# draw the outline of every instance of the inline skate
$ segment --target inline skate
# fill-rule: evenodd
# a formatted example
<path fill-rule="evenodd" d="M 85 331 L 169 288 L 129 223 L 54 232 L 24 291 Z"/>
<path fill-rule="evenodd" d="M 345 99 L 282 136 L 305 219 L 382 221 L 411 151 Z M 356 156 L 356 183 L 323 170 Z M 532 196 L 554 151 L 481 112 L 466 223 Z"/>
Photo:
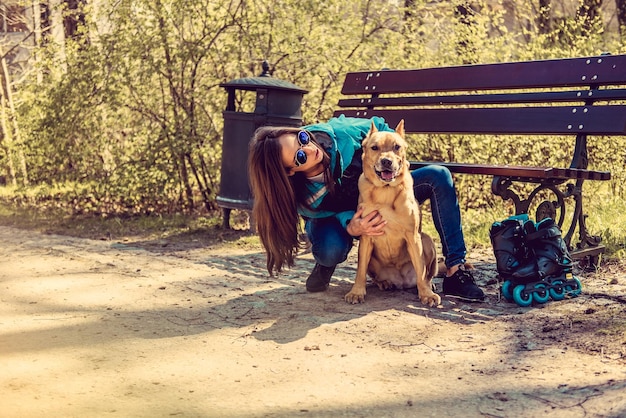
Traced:
<path fill-rule="evenodd" d="M 573 262 L 558 226 L 552 218 L 546 218 L 535 224 L 526 214 L 512 216 L 501 222 L 495 222 L 490 229 L 490 237 L 494 251 L 498 273 L 504 281 L 501 290 L 503 297 L 509 301 L 513 301 L 520 306 L 530 306 L 533 302 L 540 303 L 545 303 L 551 300 L 562 300 L 568 297 L 575 297 L 581 293 L 582 287 L 580 280 L 573 275 Z"/>

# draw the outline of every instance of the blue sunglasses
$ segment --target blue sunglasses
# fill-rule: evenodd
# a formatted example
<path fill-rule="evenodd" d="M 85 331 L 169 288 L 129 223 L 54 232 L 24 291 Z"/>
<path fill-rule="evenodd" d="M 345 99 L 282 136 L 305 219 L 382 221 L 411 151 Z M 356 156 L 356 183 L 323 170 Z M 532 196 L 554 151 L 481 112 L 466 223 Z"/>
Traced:
<path fill-rule="evenodd" d="M 301 148 L 296 151 L 294 161 L 296 167 L 303 165 L 307 162 L 307 156 L 305 152 L 302 147 L 307 145 L 311 142 L 311 137 L 309 133 L 301 129 L 296 136 Z"/>

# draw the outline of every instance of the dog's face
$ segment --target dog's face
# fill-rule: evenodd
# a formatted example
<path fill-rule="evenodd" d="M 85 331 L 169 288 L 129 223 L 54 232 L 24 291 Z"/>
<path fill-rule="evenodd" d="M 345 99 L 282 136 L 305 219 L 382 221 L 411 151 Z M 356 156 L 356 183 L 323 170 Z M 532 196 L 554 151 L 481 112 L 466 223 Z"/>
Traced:
<path fill-rule="evenodd" d="M 378 131 L 373 122 L 367 136 L 363 141 L 362 145 L 363 151 L 363 170 L 365 175 L 372 183 L 376 184 L 381 181 L 384 184 L 391 184 L 404 174 L 405 169 L 407 165 L 406 158 L 406 154 L 407 144 L 404 138 L 405 133 L 404 128 L 404 121 L 401 120 L 395 130 L 395 132 Z"/>

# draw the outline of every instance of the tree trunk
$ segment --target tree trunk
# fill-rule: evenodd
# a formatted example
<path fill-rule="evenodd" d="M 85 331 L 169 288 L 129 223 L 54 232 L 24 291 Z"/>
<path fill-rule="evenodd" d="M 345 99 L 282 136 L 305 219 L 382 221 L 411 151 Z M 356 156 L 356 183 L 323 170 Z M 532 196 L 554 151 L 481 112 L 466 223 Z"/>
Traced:
<path fill-rule="evenodd" d="M 583 0 L 583 1 L 577 12 L 578 17 L 582 20 L 583 30 L 585 35 L 589 34 L 593 29 L 597 21 L 598 22 L 602 22 L 602 16 L 601 12 L 602 0 Z"/>
<path fill-rule="evenodd" d="M 551 17 L 552 13 L 552 0 L 539 0 L 539 13 L 537 19 L 538 30 L 540 34 L 547 34 L 551 32 L 552 26 L 552 22 Z"/>
<path fill-rule="evenodd" d="M 201 174 L 193 160 L 192 154 L 188 153 L 187 152 L 186 157 L 187 161 L 191 169 L 197 183 L 203 200 L 204 205 L 207 211 L 211 211 L 213 208 L 211 204 L 211 197 L 210 190 L 206 182 L 206 178 Z"/>
<path fill-rule="evenodd" d="M 2 58 L 0 61 L 0 105 L 2 109 L 1 122 L 2 134 L 7 153 L 8 167 L 11 180 L 14 185 L 18 184 L 17 174 L 15 168 L 15 159 L 19 164 L 21 177 L 23 186 L 29 184 L 25 157 L 21 149 L 21 143 L 19 129 L 15 115 L 15 109 L 12 97 L 10 76 L 9 75 L 6 59 Z"/>
<path fill-rule="evenodd" d="M 414 17 L 415 15 L 414 11 L 415 5 L 415 0 L 405 0 L 404 5 L 405 9 L 404 14 L 404 20 L 408 20 Z"/>
<path fill-rule="evenodd" d="M 17 186 L 17 178 L 14 165 L 13 150 L 11 138 L 8 128 L 4 95 L 0 99 L 0 137 L 2 140 L 0 143 L 5 150 L 7 162 L 7 166 L 6 169 L 8 173 L 10 182 L 13 186 Z"/>
<path fill-rule="evenodd" d="M 193 198 L 193 189 L 191 185 L 189 174 L 187 166 L 187 162 L 184 154 L 179 154 L 180 169 L 181 183 L 184 189 L 185 193 L 185 200 L 188 212 L 193 212 L 195 206 Z"/>
<path fill-rule="evenodd" d="M 469 2 L 465 2 L 461 4 L 458 4 L 455 8 L 455 15 L 458 20 L 457 27 L 458 40 L 457 45 L 457 50 L 460 57 L 461 55 L 464 64 L 471 64 L 475 63 L 476 50 L 471 38 L 471 27 L 473 24 L 474 17 L 475 12 Z"/>
<path fill-rule="evenodd" d="M 17 156 L 22 178 L 23 185 L 28 185 L 29 183 L 25 157 L 21 147 L 22 146 L 21 135 L 17 121 L 16 114 L 11 87 L 11 82 L 6 59 L 2 58 L 1 62 L 2 78 L 2 86 L 6 109 L 8 113 L 8 119 L 11 125 L 6 127 L 11 131 L 11 135 L 18 147 L 16 151 Z"/>
<path fill-rule="evenodd" d="M 17 177 L 14 164 L 14 159 L 13 140 L 7 113 L 7 100 L 5 86 L 6 86 L 4 72 L 1 72 L 0 77 L 0 130 L 1 128 L 0 134 L 1 144 L 5 150 L 7 162 L 7 169 L 11 184 L 17 187 Z M 4 53 L 0 48 L 0 54 Z"/>
<path fill-rule="evenodd" d="M 33 0 L 32 5 L 32 15 L 33 13 L 32 23 L 33 27 L 31 29 L 34 35 L 34 46 L 32 54 L 35 65 L 33 66 L 36 72 L 36 77 L 38 84 L 43 83 L 43 75 L 41 70 L 37 64 L 39 60 L 39 48 L 42 44 L 42 34 L 41 5 L 39 0 Z"/>
<path fill-rule="evenodd" d="M 626 0 L 615 0 L 616 6 L 616 10 L 619 27 L 619 32 L 622 37 L 626 37 Z"/>
<path fill-rule="evenodd" d="M 49 2 L 51 26 L 50 31 L 52 40 L 58 47 L 57 56 L 64 70 L 66 69 L 65 39 L 63 9 L 64 7 L 63 0 L 50 0 Z"/>

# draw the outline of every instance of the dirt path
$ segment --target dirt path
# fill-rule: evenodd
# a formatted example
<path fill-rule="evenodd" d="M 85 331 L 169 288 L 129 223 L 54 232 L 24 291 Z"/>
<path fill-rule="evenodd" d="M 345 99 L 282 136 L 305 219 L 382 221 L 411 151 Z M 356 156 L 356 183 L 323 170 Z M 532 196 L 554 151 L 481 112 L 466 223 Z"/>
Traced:
<path fill-rule="evenodd" d="M 341 301 L 355 274 L 354 260 L 339 267 L 329 292 L 308 295 L 302 283 L 313 265 L 309 254 L 300 258 L 295 268 L 278 278 L 270 279 L 265 272 L 263 254 L 247 251 L 215 251 L 198 244 L 179 246 L 161 242 L 123 242 L 86 240 L 0 227 L 0 417 L 393 417 L 626 417 L 626 279 L 622 265 L 582 278 L 585 290 L 579 298 L 524 309 L 499 299 L 493 261 L 489 254 L 472 254 L 480 284 L 488 291 L 488 302 L 470 305 L 445 298 L 440 308 L 424 309 L 412 292 L 382 292 L 369 286 L 366 304 L 352 306 Z"/>

